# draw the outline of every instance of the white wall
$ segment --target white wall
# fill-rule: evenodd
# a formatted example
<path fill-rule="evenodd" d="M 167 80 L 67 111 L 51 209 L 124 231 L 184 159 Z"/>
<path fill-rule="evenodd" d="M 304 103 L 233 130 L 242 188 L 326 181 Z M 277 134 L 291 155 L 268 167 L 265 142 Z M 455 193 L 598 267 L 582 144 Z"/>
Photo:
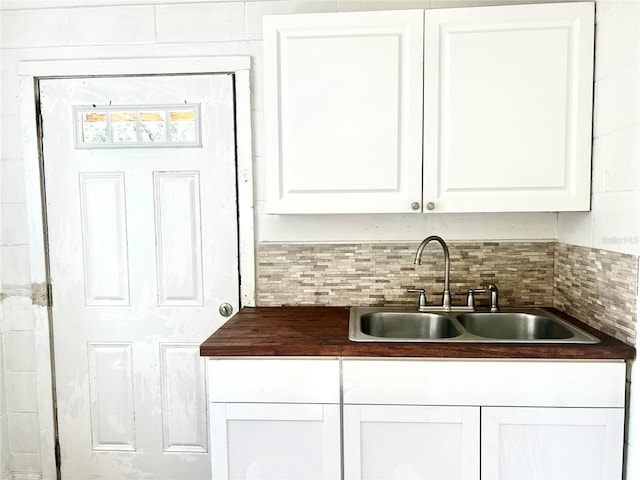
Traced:
<path fill-rule="evenodd" d="M 23 60 L 198 55 L 248 55 L 252 57 L 252 113 L 256 180 L 257 234 L 258 241 L 333 241 L 418 240 L 434 232 L 448 239 L 517 240 L 552 239 L 621 251 L 639 247 L 620 243 L 605 245 L 605 232 L 613 238 L 627 238 L 629 232 L 639 233 L 638 114 L 631 106 L 638 101 L 638 52 L 629 46 L 634 43 L 625 35 L 638 29 L 637 8 L 639 0 L 624 2 L 598 1 L 599 30 L 597 63 L 597 138 L 594 165 L 594 212 L 583 214 L 562 214 L 558 233 L 558 217 L 555 213 L 415 216 L 372 215 L 364 216 L 268 216 L 261 214 L 264 202 L 262 90 L 261 18 L 263 14 L 404 8 L 417 8 L 545 2 L 516 0 L 320 0 L 245 1 L 183 0 L 0 0 L 2 56 L 1 60 L 0 237 L 0 283 L 4 297 L 0 322 L 4 368 L 0 367 L 0 385 L 7 384 L 5 403 L 0 395 L 0 450 L 11 458 L 0 457 L 0 477 L 6 460 L 14 472 L 37 473 L 41 471 L 40 448 L 35 376 L 36 358 L 32 340 L 34 324 L 31 314 L 31 295 L 24 170 L 21 148 L 17 98 L 18 64 Z M 621 216 L 616 213 L 619 206 L 630 215 Z"/>
<path fill-rule="evenodd" d="M 8 297 L 2 302 L 6 312 L 0 330 L 5 345 L 31 338 L 34 331 L 30 305 L 29 248 L 20 127 L 17 98 L 18 64 L 24 60 L 196 55 L 248 55 L 252 57 L 252 114 L 256 179 L 257 241 L 300 241 L 419 240 L 431 233 L 459 239 L 551 239 L 556 237 L 556 215 L 552 213 L 521 215 L 452 215 L 427 218 L 422 216 L 312 217 L 274 217 L 260 214 L 264 200 L 263 169 L 262 66 L 261 19 L 264 14 L 332 11 L 364 9 L 445 7 L 461 2 L 442 0 L 336 0 L 236 1 L 226 2 L 197 0 L 189 3 L 167 0 L 4 0 L 0 3 L 2 34 L 1 93 L 2 109 L 0 118 L 2 139 L 0 171 L 2 228 L 0 246 L 2 292 Z M 6 444 L 9 435 L 12 470 L 23 472 L 37 472 L 41 470 L 40 444 L 33 432 L 38 430 L 37 407 L 30 403 L 27 411 L 18 411 L 18 396 L 29 398 L 36 389 L 34 348 L 28 348 L 21 352 L 5 348 L 4 356 L 11 369 L 5 369 L 6 380 L 19 388 L 7 398 L 8 409 L 4 419 L 5 430 L 0 429 L 0 442 Z M 484 3 L 515 3 L 498 0 Z"/>
<path fill-rule="evenodd" d="M 8 426 L 8 412 L 6 403 L 5 384 L 2 338 L 0 338 L 0 478 L 5 479 L 11 471 L 10 452 Z M 0 303 L 0 324 L 2 321 L 2 306 Z"/>
<path fill-rule="evenodd" d="M 12 10 L 25 3 L 11 0 L 3 2 L 3 33 L 4 65 L 7 94 L 13 97 L 16 63 L 22 59 L 43 58 L 45 46 L 47 58 L 65 58 L 202 54 L 250 54 L 253 60 L 254 149 L 256 172 L 257 241 L 331 241 L 420 240 L 430 233 L 437 233 L 448 239 L 477 239 L 508 240 L 554 239 L 557 234 L 557 215 L 553 213 L 524 214 L 426 215 L 308 216 L 270 216 L 262 214 L 265 196 L 263 163 L 261 18 L 263 14 L 299 12 L 394 8 L 425 8 L 479 4 L 528 3 L 524 0 L 469 1 L 453 0 L 345 0 L 271 1 L 243 2 L 201 2 L 190 6 L 171 4 L 153 6 L 151 1 L 135 2 L 149 4 L 114 8 L 72 8 L 27 10 Z M 43 1 L 29 3 L 34 5 L 71 4 L 99 4 L 99 0 L 70 1 L 66 0 Z M 2 137 L 19 141 L 16 122 L 8 121 Z M 26 249 L 13 245 L 10 257 L 21 263 L 26 259 Z M 19 224 L 25 216 L 23 206 L 15 205 L 10 212 Z M 9 158 L 20 159 L 19 144 L 7 147 Z M 12 97 L 6 103 L 9 115 L 15 115 L 14 101 Z M 24 227 L 18 226 L 15 234 L 22 235 Z M 20 175 L 15 170 L 7 176 Z M 19 162 L 13 165 L 14 170 L 19 169 Z M 134 2 L 117 1 L 122 4 Z"/>
<path fill-rule="evenodd" d="M 2 312 L 0 328 L 2 337 L 3 362 L 5 395 L 6 414 L 0 417 L 0 443 L 3 447 L 0 454 L 13 470 L 27 472 L 40 471 L 40 438 L 38 398 L 36 388 L 36 361 L 34 337 L 30 298 L 15 295 L 4 299 L 2 303 Z"/>
<path fill-rule="evenodd" d="M 561 213 L 558 217 L 558 240 L 562 242 L 632 254 L 640 256 L 640 0 L 596 0 L 596 39 L 592 176 L 592 211 L 583 213 Z M 627 479 L 640 478 L 640 366 L 636 360 L 632 369 L 630 405 L 628 463 Z M 638 313 L 640 317 L 640 302 L 637 302 Z M 636 284 L 640 286 L 640 277 Z"/>
<path fill-rule="evenodd" d="M 592 211 L 583 213 L 560 213 L 558 221 L 558 238 L 561 242 L 639 255 L 640 251 L 640 0 L 598 0 L 596 4 L 596 38 L 594 112 L 594 136 L 592 170 Z"/>

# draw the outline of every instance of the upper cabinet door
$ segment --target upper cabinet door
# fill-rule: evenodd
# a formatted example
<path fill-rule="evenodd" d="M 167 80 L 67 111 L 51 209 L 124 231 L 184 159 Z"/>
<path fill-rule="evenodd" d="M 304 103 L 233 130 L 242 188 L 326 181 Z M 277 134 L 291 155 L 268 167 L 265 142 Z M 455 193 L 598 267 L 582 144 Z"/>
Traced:
<path fill-rule="evenodd" d="M 393 213 L 421 211 L 422 166 L 423 10 L 272 16 L 264 19 L 265 65 L 265 101 L 267 173 L 267 212 L 272 213 Z"/>
<path fill-rule="evenodd" d="M 592 104 L 594 7 L 593 3 L 568 3 L 436 10 L 425 11 L 424 203 L 433 202 L 433 212 L 481 212 L 589 210 Z"/>

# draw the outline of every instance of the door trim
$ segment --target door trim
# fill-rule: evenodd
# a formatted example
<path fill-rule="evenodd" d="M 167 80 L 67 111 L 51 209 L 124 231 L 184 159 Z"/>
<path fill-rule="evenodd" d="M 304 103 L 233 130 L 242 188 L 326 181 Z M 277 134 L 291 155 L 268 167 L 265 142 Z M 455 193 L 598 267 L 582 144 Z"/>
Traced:
<path fill-rule="evenodd" d="M 55 455 L 56 435 L 54 404 L 54 382 L 52 356 L 51 320 L 47 290 L 48 274 L 45 223 L 44 180 L 41 166 L 43 155 L 40 148 L 38 113 L 38 80 L 42 78 L 59 78 L 121 75 L 125 76 L 154 74 L 165 75 L 200 73 L 234 73 L 236 136 L 237 200 L 238 207 L 240 294 L 240 306 L 255 306 L 255 262 L 252 153 L 250 91 L 250 56 L 192 56 L 188 57 L 168 57 L 146 58 L 24 61 L 19 63 L 19 99 L 26 195 L 26 203 L 29 234 L 30 268 L 33 302 L 32 309 L 36 358 L 36 376 L 39 413 L 42 479 L 57 479 Z"/>

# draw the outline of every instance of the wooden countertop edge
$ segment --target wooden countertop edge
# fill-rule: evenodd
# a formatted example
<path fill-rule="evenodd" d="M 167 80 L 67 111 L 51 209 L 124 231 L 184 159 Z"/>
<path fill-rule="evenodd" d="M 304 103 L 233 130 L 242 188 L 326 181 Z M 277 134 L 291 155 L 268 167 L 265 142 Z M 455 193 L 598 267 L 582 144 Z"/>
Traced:
<path fill-rule="evenodd" d="M 590 345 L 578 344 L 458 343 L 385 343 L 353 342 L 348 339 L 348 325 L 349 307 L 297 306 L 293 307 L 244 307 L 200 346 L 200 356 L 233 357 L 292 357 L 322 356 L 333 357 L 445 358 L 505 359 L 570 359 L 593 360 L 626 360 L 635 358 L 635 348 L 595 329 L 573 317 L 554 308 L 543 307 L 554 314 L 592 334 L 600 339 L 600 343 Z"/>

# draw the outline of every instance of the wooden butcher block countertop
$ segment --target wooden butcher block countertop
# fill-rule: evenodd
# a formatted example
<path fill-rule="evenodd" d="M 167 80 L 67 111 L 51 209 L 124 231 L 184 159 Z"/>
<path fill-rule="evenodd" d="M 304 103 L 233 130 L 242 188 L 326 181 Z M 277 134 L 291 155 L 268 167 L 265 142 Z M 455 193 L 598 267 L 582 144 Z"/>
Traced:
<path fill-rule="evenodd" d="M 556 309 L 545 308 L 550 312 L 570 322 L 601 340 L 599 344 L 554 344 L 425 342 L 421 343 L 353 342 L 348 339 L 349 307 L 244 307 L 200 346 L 200 356 L 319 356 L 342 357 L 413 357 L 436 358 L 486 358 L 582 359 L 601 359 L 622 360 L 635 358 L 635 349 L 615 339 Z"/>

